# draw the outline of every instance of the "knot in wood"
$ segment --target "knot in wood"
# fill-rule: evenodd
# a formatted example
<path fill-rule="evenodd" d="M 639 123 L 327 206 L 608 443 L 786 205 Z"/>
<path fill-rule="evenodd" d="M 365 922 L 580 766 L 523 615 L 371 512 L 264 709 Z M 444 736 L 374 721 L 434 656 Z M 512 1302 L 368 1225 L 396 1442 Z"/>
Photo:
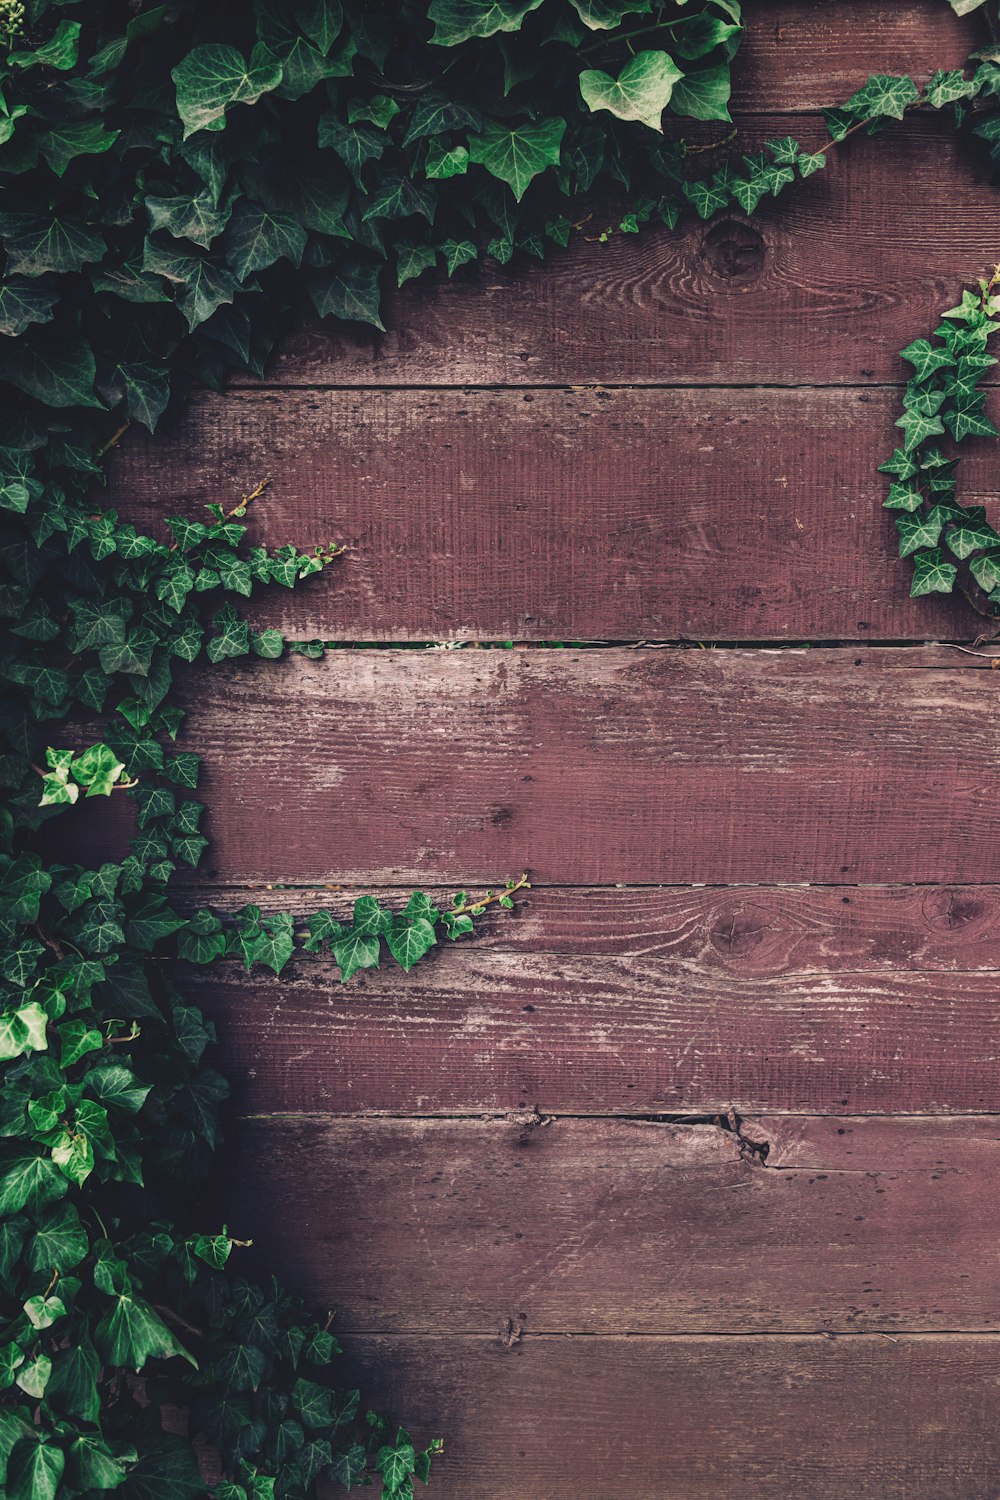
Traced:
<path fill-rule="evenodd" d="M 758 279 L 763 266 L 765 251 L 763 238 L 754 226 L 735 219 L 725 219 L 711 225 L 702 241 L 701 252 L 703 260 L 717 276 L 726 280 L 744 283 Z"/>
<path fill-rule="evenodd" d="M 760 946 L 767 933 L 767 925 L 754 913 L 741 910 L 726 913 L 715 922 L 710 934 L 710 940 L 717 951 L 727 958 L 747 956 Z"/>

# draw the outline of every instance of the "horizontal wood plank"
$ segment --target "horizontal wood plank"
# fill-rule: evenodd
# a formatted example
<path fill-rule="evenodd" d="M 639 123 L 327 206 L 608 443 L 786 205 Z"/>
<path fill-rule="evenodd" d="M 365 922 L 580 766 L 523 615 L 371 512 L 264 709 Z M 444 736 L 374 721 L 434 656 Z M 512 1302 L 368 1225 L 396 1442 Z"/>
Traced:
<path fill-rule="evenodd" d="M 945 5 L 928 0 L 826 0 L 755 0 L 744 7 L 745 34 L 734 65 L 733 106 L 738 110 L 783 109 L 811 109 L 843 102 L 870 73 L 908 73 L 921 78 L 939 68 L 960 67 L 972 49 L 983 45 L 988 34 L 981 18 L 971 15 L 959 20 Z"/>
<path fill-rule="evenodd" d="M 343 987 L 331 962 L 304 959 L 278 981 L 231 966 L 187 988 L 219 1025 L 223 1064 L 241 1112 L 360 1111 L 427 1115 L 527 1109 L 586 1114 L 613 1114 L 816 1109 L 837 1112 L 1000 1111 L 1000 1047 L 997 1024 L 998 973 L 844 972 L 832 967 L 766 979 L 682 960 L 482 951 L 471 944 L 439 951 L 407 977 L 395 968 L 359 976 Z M 620 905 L 627 909 L 632 893 L 620 891 Z"/>
<path fill-rule="evenodd" d="M 473 950 L 574 957 L 660 960 L 722 980 L 840 972 L 847 981 L 856 970 L 892 976 L 901 970 L 1000 972 L 1000 887 L 979 885 L 936 886 L 772 887 L 752 885 L 721 888 L 657 887 L 606 888 L 536 887 L 517 893 L 514 915 L 495 910 L 477 925 L 476 938 L 443 950 L 462 959 Z M 177 898 L 188 908 L 194 901 L 231 911 L 248 902 L 302 917 L 324 905 L 345 922 L 358 895 L 374 894 L 393 906 L 405 901 L 406 893 L 368 887 L 216 886 L 207 881 Z M 437 905 L 451 904 L 451 887 L 424 887 Z"/>
<path fill-rule="evenodd" d="M 734 1132 L 711 1124 L 525 1118 L 503 1121 L 257 1120 L 243 1124 L 230 1166 L 226 1221 L 254 1239 L 258 1266 L 280 1265 L 292 1287 L 335 1309 L 341 1332 L 439 1332 L 712 1333 L 992 1330 L 1000 1323 L 1000 1274 L 993 1251 L 1000 1231 L 1000 1127 L 996 1121 L 775 1118 L 743 1122 L 744 1137 L 766 1152 L 763 1163 Z"/>
<path fill-rule="evenodd" d="M 688 650 L 337 652 L 321 660 L 233 666 L 194 680 L 188 730 L 204 757 L 213 842 L 202 876 L 224 883 L 488 883 L 526 868 L 542 884 L 995 883 L 1000 876 L 1000 844 L 994 836 L 1000 761 L 997 680 L 986 659 L 940 648 L 776 651 Z M 91 838 L 104 820 L 83 809 L 73 819 L 78 838 Z"/>
<path fill-rule="evenodd" d="M 827 169 L 758 206 L 751 222 L 735 210 L 707 223 L 687 214 L 676 231 L 653 226 L 599 243 L 599 232 L 620 222 L 622 203 L 592 202 L 592 216 L 567 252 L 553 251 L 543 266 L 523 259 L 505 269 L 491 260 L 460 270 L 451 281 L 428 276 L 397 291 L 387 288 L 383 316 L 387 330 L 307 327 L 287 339 L 267 382 L 295 386 L 409 386 L 626 384 L 679 385 L 799 384 L 842 385 L 907 378 L 897 351 L 934 328 L 962 284 L 988 271 L 996 260 L 996 194 L 986 145 L 936 115 L 911 119 L 876 138 L 855 137 L 831 153 Z M 790 132 L 813 148 L 828 138 L 820 118 L 774 116 L 740 120 L 740 139 L 725 151 L 694 158 L 708 175 L 730 151 L 734 159 Z M 708 140 L 721 134 L 717 124 L 693 130 Z"/>
<path fill-rule="evenodd" d="M 371 1400 L 387 1402 L 423 1438 L 446 1434 L 446 1450 L 432 1478 L 434 1500 L 603 1500 L 626 1493 L 630 1500 L 791 1500 L 831 1500 L 863 1495 L 875 1500 L 996 1500 L 1000 1445 L 996 1409 L 1000 1385 L 1000 1340 L 993 1336 L 924 1337 L 668 1338 L 533 1337 L 529 1334 L 510 1349 L 496 1339 L 396 1336 L 350 1340 L 355 1370 Z"/>
<path fill-rule="evenodd" d="M 896 441 L 897 392 L 801 391 L 273 392 L 200 397 L 172 434 L 126 444 L 117 461 L 111 498 L 126 515 L 160 535 L 166 515 L 195 514 L 206 501 L 234 502 L 264 475 L 274 476 L 272 489 L 251 514 L 252 536 L 272 544 L 346 541 L 349 555 L 293 593 L 277 588 L 251 612 L 299 639 L 384 640 L 784 640 L 970 638 L 983 622 L 961 599 L 909 599 L 911 568 L 900 561 L 893 519 L 880 507 L 886 486 L 876 469 Z M 970 443 L 960 473 L 962 499 L 999 511 L 994 448 L 981 439 Z"/>

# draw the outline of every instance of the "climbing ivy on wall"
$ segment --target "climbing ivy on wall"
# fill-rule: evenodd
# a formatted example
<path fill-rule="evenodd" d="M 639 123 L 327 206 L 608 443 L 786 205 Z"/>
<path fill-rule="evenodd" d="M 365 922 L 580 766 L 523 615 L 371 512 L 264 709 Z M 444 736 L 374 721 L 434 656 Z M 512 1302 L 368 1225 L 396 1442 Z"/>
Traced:
<path fill-rule="evenodd" d="M 132 423 L 151 429 L 196 386 L 220 386 L 235 368 L 261 373 L 278 339 L 305 314 L 381 325 L 384 288 L 491 256 L 502 263 L 566 244 L 587 217 L 584 195 L 607 186 L 624 206 L 597 239 L 736 205 L 743 212 L 824 167 L 829 148 L 862 127 L 873 133 L 913 108 L 946 109 L 1000 150 L 1000 56 L 986 51 L 965 72 L 937 73 L 922 89 L 909 79 L 874 77 L 828 118 L 831 142 L 810 152 L 788 137 L 706 174 L 684 140 L 685 120 L 725 120 L 741 21 L 737 0 L 356 0 L 168 0 L 0 0 L 0 380 L 0 608 L 4 693 L 0 712 L 0 1170 L 0 1479 L 10 1500 L 61 1500 L 115 1490 L 130 1500 L 303 1500 L 325 1479 L 351 1487 L 378 1475 L 387 1496 L 407 1500 L 433 1457 L 336 1384 L 336 1339 L 273 1281 L 257 1286 L 239 1271 L 240 1241 L 219 1225 L 191 1222 L 191 1186 L 205 1179 L 217 1146 L 225 1082 L 205 1060 L 214 1029 L 184 994 L 185 967 L 229 959 L 274 970 L 327 948 L 344 979 L 387 958 L 408 969 L 441 941 L 466 939 L 488 906 L 510 907 L 526 879 L 437 906 L 420 891 L 398 912 L 362 896 L 351 913 L 190 912 L 176 899 L 177 871 L 197 867 L 205 851 L 197 753 L 175 744 L 184 716 L 173 689 L 191 667 L 323 650 L 249 625 L 238 604 L 263 586 L 297 588 L 338 563 L 340 538 L 269 550 L 248 544 L 244 515 L 260 490 L 192 517 L 165 515 L 163 535 L 147 536 L 94 499 L 107 452 Z M 1000 538 L 954 500 L 952 466 L 936 439 L 990 430 L 977 391 L 998 306 L 995 281 L 964 298 L 936 336 L 905 351 L 914 366 L 890 495 L 920 593 L 947 581 L 941 538 L 986 594 L 1000 584 Z M 91 866 L 60 858 L 64 829 L 87 800 L 131 804 L 135 824 L 125 856 Z"/>

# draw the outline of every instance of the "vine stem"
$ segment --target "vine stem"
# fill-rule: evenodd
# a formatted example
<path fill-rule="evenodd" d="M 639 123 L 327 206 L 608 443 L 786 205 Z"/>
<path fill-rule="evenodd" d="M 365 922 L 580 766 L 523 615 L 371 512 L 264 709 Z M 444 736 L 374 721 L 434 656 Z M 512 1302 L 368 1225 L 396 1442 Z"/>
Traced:
<path fill-rule="evenodd" d="M 130 428 L 131 422 L 126 420 L 97 451 L 97 459 L 103 458 L 111 449 L 117 445 L 120 440 Z"/>
<path fill-rule="evenodd" d="M 451 908 L 449 915 L 459 915 L 472 912 L 481 913 L 486 907 L 500 901 L 505 897 L 512 897 L 517 891 L 531 889 L 531 884 L 527 872 L 524 872 L 517 882 L 500 891 L 488 893 L 483 899 L 469 901 Z"/>

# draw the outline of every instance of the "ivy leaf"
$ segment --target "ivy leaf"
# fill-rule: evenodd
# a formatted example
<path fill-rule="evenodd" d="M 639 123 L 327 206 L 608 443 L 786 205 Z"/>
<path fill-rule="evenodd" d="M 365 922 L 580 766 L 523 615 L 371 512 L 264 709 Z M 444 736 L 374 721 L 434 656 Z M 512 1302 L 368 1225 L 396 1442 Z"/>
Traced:
<path fill-rule="evenodd" d="M 84 1020 L 72 1020 L 60 1025 L 57 1029 L 60 1040 L 60 1065 L 64 1070 L 72 1066 L 89 1052 L 103 1048 L 105 1039 L 102 1033 L 88 1025 Z"/>
<path fill-rule="evenodd" d="M 108 130 L 99 119 L 79 122 L 65 122 L 52 126 L 39 141 L 40 151 L 57 177 L 62 177 L 69 166 L 81 156 L 102 154 L 112 147 L 120 134 L 119 130 Z"/>
<path fill-rule="evenodd" d="M 642 122 L 655 131 L 662 132 L 661 115 L 671 98 L 674 87 L 684 75 L 666 52 L 649 50 L 636 54 L 623 68 L 616 79 L 601 70 L 584 70 L 579 79 L 580 92 L 590 111 L 608 110 L 620 120 Z"/>
<path fill-rule="evenodd" d="M 30 325 L 48 322 L 58 297 L 58 290 L 37 283 L 23 276 L 7 276 L 0 284 L 0 334 L 9 337 L 19 337 Z"/>
<path fill-rule="evenodd" d="M 65 1467 L 65 1456 L 61 1449 L 36 1436 L 21 1438 L 14 1446 L 9 1458 L 5 1491 L 6 1500 L 56 1500 Z M 44 1390 L 44 1384 L 41 1389 L 27 1392 L 39 1398 Z M 44 1356 L 33 1362 L 36 1369 L 41 1366 Z M 45 1358 L 43 1363 L 51 1368 L 51 1362 Z"/>
<path fill-rule="evenodd" d="M 34 338 L 18 340 L 4 358 L 3 377 L 47 406 L 61 408 L 76 406 L 99 407 L 103 404 L 94 391 L 96 365 L 91 346 L 83 338 L 66 338 L 47 329 Z"/>
<path fill-rule="evenodd" d="M 331 944 L 331 950 L 341 972 L 341 982 L 347 982 L 358 969 L 379 966 L 380 946 L 378 936 L 367 935 L 353 928 L 345 937 Z"/>
<path fill-rule="evenodd" d="M 940 108 L 957 100 L 972 97 L 976 91 L 976 86 L 973 80 L 967 79 L 961 70 L 944 71 L 939 69 L 932 75 L 924 89 L 924 96 L 933 108 Z M 981 4 L 984 0 L 975 0 L 975 4 Z"/>
<path fill-rule="evenodd" d="M 845 109 L 857 118 L 889 117 L 901 120 L 907 107 L 918 100 L 919 92 L 912 79 L 906 76 L 871 75 L 864 86 L 845 104 Z"/>
<path fill-rule="evenodd" d="M 115 1296 L 112 1307 L 95 1326 L 93 1337 L 98 1354 L 111 1366 L 140 1372 L 150 1358 L 167 1359 L 178 1355 L 197 1369 L 197 1361 L 177 1340 L 159 1316 L 149 1305 L 129 1294 L 122 1293 Z"/>
<path fill-rule="evenodd" d="M 1000 585 L 1000 550 L 995 550 L 973 558 L 970 562 L 970 571 L 978 584 L 985 592 L 990 593 Z"/>
<path fill-rule="evenodd" d="M 911 453 L 925 442 L 929 436 L 943 434 L 944 428 L 941 418 L 936 415 L 926 415 L 910 408 L 897 420 L 895 425 L 904 428 L 906 436 L 904 447 L 906 453 Z"/>
<path fill-rule="evenodd" d="M 468 148 L 462 145 L 448 146 L 434 141 L 429 147 L 424 168 L 426 176 L 433 179 L 446 179 L 467 173 L 470 158 Z"/>
<path fill-rule="evenodd" d="M 36 1210 L 59 1199 L 66 1193 L 66 1182 L 59 1170 L 48 1157 L 29 1147 L 10 1147 L 0 1150 L 0 1218 L 15 1213 L 24 1208 Z"/>
<path fill-rule="evenodd" d="M 144 269 L 158 273 L 174 284 L 176 301 L 186 320 L 190 332 L 208 319 L 221 306 L 232 303 L 237 289 L 237 281 L 230 270 L 218 266 L 208 257 L 183 253 L 172 247 L 159 245 L 147 239 L 143 262 Z"/>
<path fill-rule="evenodd" d="M 521 200 L 531 181 L 549 166 L 558 166 L 561 144 L 566 128 L 566 121 L 558 116 L 510 128 L 489 120 L 484 123 L 482 132 L 469 135 L 470 162 L 484 166 L 492 176 L 509 184 L 517 201 Z"/>
<path fill-rule="evenodd" d="M 386 935 L 387 944 L 394 958 L 407 972 L 437 943 L 433 923 L 423 917 L 411 918 L 401 916 L 394 919 Z"/>
<path fill-rule="evenodd" d="M 478 252 L 474 243 L 467 240 L 463 241 L 447 240 L 438 247 L 443 258 L 448 276 L 451 277 L 456 269 L 463 264 L 476 260 Z"/>
<path fill-rule="evenodd" d="M 194 195 L 146 196 L 145 205 L 151 231 L 163 230 L 174 238 L 191 241 L 206 249 L 224 230 L 230 217 L 229 211 L 220 209 L 212 192 L 206 188 Z"/>
<path fill-rule="evenodd" d="M 333 317 L 341 320 L 368 323 L 384 332 L 384 326 L 379 315 L 380 297 L 380 265 L 375 261 L 352 256 L 345 258 L 334 273 L 316 273 L 309 281 L 310 296 L 320 318 Z"/>
<path fill-rule="evenodd" d="M 715 66 L 685 73 L 676 83 L 669 100 L 671 110 L 676 114 L 696 119 L 729 121 L 731 117 L 728 106 L 731 93 L 731 77 L 728 63 L 722 63 Z"/>
<path fill-rule="evenodd" d="M 10 64 L 22 68 L 45 66 L 61 71 L 73 69 L 78 57 L 81 22 L 61 20 L 48 41 L 28 51 L 12 52 L 7 59 Z"/>
<path fill-rule="evenodd" d="M 915 553 L 914 558 L 914 573 L 911 589 L 911 597 L 920 597 L 933 592 L 949 593 L 953 590 L 958 570 L 956 565 L 946 561 L 942 549 L 934 548 L 929 551 Z"/>
<path fill-rule="evenodd" d="M 422 274 L 424 270 L 432 268 L 436 263 L 436 252 L 433 247 L 409 242 L 402 242 L 397 249 L 397 285 L 402 286 L 405 282 Z"/>
<path fill-rule="evenodd" d="M 280 259 L 285 259 L 295 266 L 300 264 L 307 240 L 306 232 L 291 214 L 271 212 L 244 200 L 237 204 L 227 231 L 225 241 L 226 257 L 241 282 L 254 272 L 265 269 Z"/>
<path fill-rule="evenodd" d="M 884 508 L 903 510 L 911 513 L 917 511 L 923 503 L 924 497 L 922 491 L 906 482 L 895 482 L 890 487 L 886 498 L 883 503 Z"/>
<path fill-rule="evenodd" d="M 260 962 L 279 975 L 293 952 L 293 919 L 288 913 L 277 913 L 267 919 L 266 925 L 256 932 L 240 933 L 240 944 L 248 972 L 254 962 Z"/>
<path fill-rule="evenodd" d="M 434 190 L 423 188 L 401 173 L 387 172 L 381 176 L 378 184 L 364 210 L 362 217 L 364 221 L 379 217 L 396 220 L 418 214 L 433 222 L 436 205 Z"/>
<path fill-rule="evenodd" d="M 415 1470 L 416 1457 L 414 1447 L 404 1429 L 398 1430 L 395 1444 L 382 1445 L 376 1456 L 376 1466 L 383 1477 L 384 1485 L 390 1496 L 398 1495 L 408 1484 L 411 1475 Z"/>
<path fill-rule="evenodd" d="M 999 436 L 998 429 L 983 413 L 978 406 L 975 405 L 943 412 L 943 420 L 956 441 L 961 441 L 970 436 Z"/>
<path fill-rule="evenodd" d="M 953 527 L 949 532 L 946 539 L 949 548 L 955 556 L 962 560 L 970 557 L 972 553 L 984 549 L 1000 546 L 1000 536 L 987 522 L 974 522 Z"/>
<path fill-rule="evenodd" d="M 125 768 L 124 763 L 117 759 L 113 751 L 106 744 L 100 743 L 90 747 L 72 761 L 71 770 L 78 783 L 87 788 L 86 797 L 109 796 Z"/>
<path fill-rule="evenodd" d="M 682 190 L 685 196 L 692 204 L 701 219 L 707 219 L 727 205 L 728 197 L 727 190 L 710 182 L 692 181 L 682 183 Z"/>
<path fill-rule="evenodd" d="M 900 536 L 900 556 L 905 557 L 922 548 L 935 546 L 941 534 L 942 524 L 940 519 L 933 519 L 929 516 L 913 515 L 900 515 L 895 522 Z"/>
<path fill-rule="evenodd" d="M 431 0 L 427 14 L 436 27 L 430 40 L 433 44 L 451 47 L 473 38 L 485 38 L 500 32 L 518 31 L 526 14 L 538 8 L 543 0 Z"/>
<path fill-rule="evenodd" d="M 92 1069 L 86 1079 L 87 1086 L 104 1105 L 115 1107 L 129 1114 L 135 1114 L 140 1110 L 151 1090 L 151 1086 L 140 1083 L 135 1074 L 122 1063 L 110 1063 Z"/>
<path fill-rule="evenodd" d="M 43 1008 L 33 1001 L 0 1016 L 0 1060 L 11 1060 L 29 1051 L 45 1050 L 48 1045 L 46 1033 L 48 1018 Z"/>
<path fill-rule="evenodd" d="M 242 53 L 232 46 L 219 43 L 204 43 L 195 47 L 171 72 L 176 88 L 177 111 L 184 125 L 184 140 L 200 129 L 222 129 L 226 110 L 236 103 L 253 104 L 265 93 L 276 88 L 282 81 L 282 65 L 265 46 L 259 43 L 254 47 L 249 64 Z"/>
<path fill-rule="evenodd" d="M 7 256 L 6 274 L 36 277 L 50 272 L 64 274 L 78 271 L 85 265 L 101 260 L 106 248 L 104 240 L 99 232 L 72 220 L 37 214 L 13 212 L 0 214 L 0 233 Z"/>
<path fill-rule="evenodd" d="M 99 1418 L 101 1403 L 98 1385 L 102 1363 L 92 1345 L 88 1341 L 58 1352 L 54 1355 L 51 1375 L 46 1388 L 46 1400 L 68 1414 L 96 1424 Z"/>
<path fill-rule="evenodd" d="M 913 365 L 915 372 L 914 380 L 922 381 L 942 369 L 950 366 L 956 361 L 948 349 L 934 346 L 925 338 L 919 338 L 901 351 L 901 356 Z"/>

